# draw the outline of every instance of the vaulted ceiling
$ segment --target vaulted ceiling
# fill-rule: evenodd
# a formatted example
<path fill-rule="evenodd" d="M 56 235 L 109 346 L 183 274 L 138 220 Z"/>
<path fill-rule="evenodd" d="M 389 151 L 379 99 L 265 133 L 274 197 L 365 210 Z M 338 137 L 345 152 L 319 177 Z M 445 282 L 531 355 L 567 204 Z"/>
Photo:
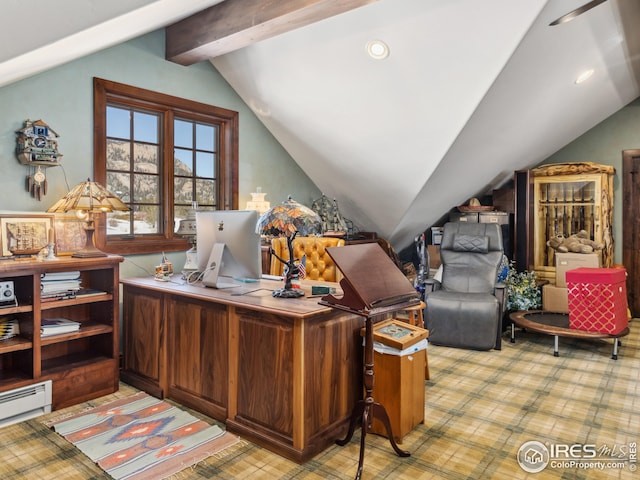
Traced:
<path fill-rule="evenodd" d="M 400 249 L 454 206 L 488 192 L 510 178 L 514 170 L 534 166 L 640 95 L 640 3 L 636 0 L 592 1 L 592 8 L 568 22 L 550 27 L 550 22 L 583 5 L 589 0 L 298 0 L 276 2 L 252 0 L 72 0 L 61 2 L 34 0 L 40 15 L 30 18 L 29 36 L 23 34 L 24 3 L 19 0 L 3 0 L 0 36 L 0 86 L 167 25 L 167 57 L 186 64 L 190 55 L 208 58 L 327 197 L 337 199 L 344 215 L 365 230 L 375 230 Z M 364 47 L 372 40 L 382 40 L 390 50 L 386 59 L 371 58 Z M 594 73 L 586 82 L 575 84 L 576 77 L 590 68 Z M 222 12 L 232 17 L 221 21 Z"/>

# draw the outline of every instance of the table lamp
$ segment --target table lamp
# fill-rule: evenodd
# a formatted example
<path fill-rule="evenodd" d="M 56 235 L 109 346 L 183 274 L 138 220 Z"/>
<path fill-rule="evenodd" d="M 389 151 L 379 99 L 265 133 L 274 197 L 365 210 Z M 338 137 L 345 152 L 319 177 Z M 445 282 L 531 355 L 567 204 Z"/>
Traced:
<path fill-rule="evenodd" d="M 286 201 L 267 210 L 258 220 L 256 229 L 259 234 L 271 236 L 286 236 L 289 255 L 289 260 L 282 259 L 271 248 L 271 253 L 280 261 L 285 264 L 285 284 L 283 288 L 276 290 L 271 294 L 275 297 L 293 298 L 304 296 L 304 292 L 300 289 L 292 287 L 292 280 L 299 275 L 299 265 L 293 255 L 293 241 L 297 234 L 305 236 L 322 234 L 322 220 L 314 211 L 295 201 L 289 196 Z"/>
<path fill-rule="evenodd" d="M 86 243 L 84 248 L 74 253 L 72 257 L 79 257 L 83 258 L 108 256 L 94 246 L 93 235 L 95 230 L 94 213 L 107 213 L 115 211 L 130 211 L 129 207 L 121 201 L 118 197 L 96 182 L 91 182 L 89 178 L 84 182 L 77 185 L 64 197 L 57 202 L 46 211 L 54 213 L 65 213 L 71 211 L 76 211 L 80 219 L 86 217 L 86 223 L 85 227 L 86 237 Z"/>
<path fill-rule="evenodd" d="M 270 207 L 270 202 L 265 200 L 266 193 L 262 193 L 261 187 L 257 187 L 257 191 L 252 193 L 251 192 L 252 200 L 247 202 L 246 207 L 247 210 L 254 210 L 258 211 L 259 215 L 264 214 Z"/>

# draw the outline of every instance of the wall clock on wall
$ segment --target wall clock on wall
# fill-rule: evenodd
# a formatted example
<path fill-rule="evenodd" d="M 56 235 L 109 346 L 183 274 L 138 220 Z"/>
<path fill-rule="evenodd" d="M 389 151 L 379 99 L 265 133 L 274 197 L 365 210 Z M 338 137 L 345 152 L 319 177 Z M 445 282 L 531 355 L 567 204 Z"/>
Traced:
<path fill-rule="evenodd" d="M 62 157 L 58 150 L 58 134 L 42 120 L 33 121 L 25 120 L 23 128 L 17 131 L 17 141 L 16 154 L 20 163 L 27 166 L 26 189 L 34 198 L 41 200 L 47 192 L 46 168 L 59 165 Z"/>

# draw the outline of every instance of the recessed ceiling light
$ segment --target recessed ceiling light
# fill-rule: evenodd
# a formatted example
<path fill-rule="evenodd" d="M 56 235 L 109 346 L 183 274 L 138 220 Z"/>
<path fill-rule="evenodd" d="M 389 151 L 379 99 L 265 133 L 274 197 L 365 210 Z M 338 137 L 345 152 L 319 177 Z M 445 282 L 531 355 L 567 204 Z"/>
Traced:
<path fill-rule="evenodd" d="M 576 84 L 580 84 L 587 80 L 593 75 L 594 71 L 593 69 L 590 69 L 583 72 L 576 78 L 575 83 Z"/>
<path fill-rule="evenodd" d="M 389 54 L 389 49 L 387 45 L 383 42 L 379 40 L 372 40 L 367 43 L 366 48 L 369 56 L 375 59 L 380 60 L 386 58 Z"/>

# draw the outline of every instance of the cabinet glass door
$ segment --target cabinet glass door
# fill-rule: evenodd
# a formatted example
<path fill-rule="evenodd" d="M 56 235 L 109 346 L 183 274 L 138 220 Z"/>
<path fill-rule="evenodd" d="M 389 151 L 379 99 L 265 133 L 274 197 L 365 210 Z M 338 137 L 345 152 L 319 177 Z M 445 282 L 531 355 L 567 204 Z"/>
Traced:
<path fill-rule="evenodd" d="M 555 251 L 546 245 L 549 239 L 556 236 L 568 237 L 582 231 L 586 231 L 589 239 L 598 241 L 602 239 L 599 217 L 600 189 L 598 179 L 586 175 L 567 177 L 552 177 L 534 178 L 534 196 L 535 214 L 534 233 L 535 237 L 534 246 L 534 267 L 536 271 L 554 271 L 555 263 Z"/>

